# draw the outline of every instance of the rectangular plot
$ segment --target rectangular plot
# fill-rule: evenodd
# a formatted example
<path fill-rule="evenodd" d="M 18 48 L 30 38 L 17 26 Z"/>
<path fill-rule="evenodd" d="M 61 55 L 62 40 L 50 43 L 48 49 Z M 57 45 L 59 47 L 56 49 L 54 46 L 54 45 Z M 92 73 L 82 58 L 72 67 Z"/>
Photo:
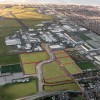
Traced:
<path fill-rule="evenodd" d="M 71 79 L 68 75 L 67 77 L 63 70 L 61 70 L 59 66 L 56 62 L 52 62 L 52 63 L 45 64 L 42 68 L 43 68 L 43 76 L 46 82 L 51 82 L 49 83 L 62 81 L 71 80 Z"/>
<path fill-rule="evenodd" d="M 35 68 L 36 64 L 25 64 L 24 66 L 23 64 L 24 73 L 27 74 L 35 74 L 36 72 Z"/>
<path fill-rule="evenodd" d="M 70 57 L 68 55 L 63 53 L 64 54 L 58 54 L 54 55 L 57 57 L 55 58 L 59 58 L 62 57 L 60 58 L 66 57 Z"/>
<path fill-rule="evenodd" d="M 61 58 L 57 59 L 61 62 L 61 64 L 73 63 L 74 61 L 69 57 L 65 58 Z"/>
<path fill-rule="evenodd" d="M 47 91 L 51 91 L 64 90 L 80 90 L 80 89 L 76 83 L 71 83 L 69 84 L 64 84 L 52 86 L 44 86 L 44 90 Z"/>
<path fill-rule="evenodd" d="M 1 66 L 1 73 L 15 73 L 22 72 L 22 68 L 21 68 L 20 64 L 16 64 L 14 65 L 9 65 Z"/>
<path fill-rule="evenodd" d="M 77 74 L 81 72 L 81 71 L 76 64 L 68 64 L 64 65 L 67 71 L 71 74 Z"/>
<path fill-rule="evenodd" d="M 49 57 L 46 52 L 37 52 L 35 53 L 31 53 L 21 54 L 20 56 L 23 64 L 24 63 L 30 63 L 35 62 L 33 63 L 38 62 L 45 60 L 47 60 Z"/>
<path fill-rule="evenodd" d="M 58 50 L 60 51 L 53 51 L 54 54 L 65 54 L 67 53 L 63 50 Z"/>
<path fill-rule="evenodd" d="M 80 69 L 84 70 L 89 69 L 96 69 L 96 67 L 91 61 L 88 61 L 84 62 L 78 62 L 77 64 L 80 68 Z"/>

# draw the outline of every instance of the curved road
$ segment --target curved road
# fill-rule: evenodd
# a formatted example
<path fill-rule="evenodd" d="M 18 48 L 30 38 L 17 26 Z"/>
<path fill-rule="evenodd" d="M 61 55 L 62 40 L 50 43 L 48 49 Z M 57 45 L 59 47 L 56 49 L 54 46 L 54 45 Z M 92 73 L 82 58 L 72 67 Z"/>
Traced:
<path fill-rule="evenodd" d="M 48 45 L 45 45 L 45 48 L 50 57 L 50 59 L 45 61 L 43 61 L 38 64 L 37 65 L 36 67 L 38 80 L 38 87 L 39 93 L 42 93 L 43 91 L 43 80 L 42 82 L 43 78 L 42 80 L 43 77 L 42 72 L 42 68 L 41 68 L 43 64 L 54 61 L 55 58 L 54 57 L 53 53 L 49 50 Z"/>

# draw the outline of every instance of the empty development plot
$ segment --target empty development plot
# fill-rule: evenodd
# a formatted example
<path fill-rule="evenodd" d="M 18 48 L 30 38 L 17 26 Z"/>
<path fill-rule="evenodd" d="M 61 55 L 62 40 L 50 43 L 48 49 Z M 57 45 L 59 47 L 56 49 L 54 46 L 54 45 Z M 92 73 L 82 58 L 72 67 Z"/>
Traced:
<path fill-rule="evenodd" d="M 21 59 L 23 64 L 36 63 L 49 59 L 49 57 L 47 53 L 45 52 L 36 52 L 32 53 L 25 53 L 20 55 Z"/>
<path fill-rule="evenodd" d="M 56 61 L 61 65 L 64 67 L 65 67 L 66 70 L 71 74 L 77 74 L 81 72 L 81 70 L 69 56 L 65 51 L 61 50 L 62 51 L 54 51 L 54 53 L 56 57 Z"/>
<path fill-rule="evenodd" d="M 32 64 L 24 64 L 23 66 L 24 70 L 24 74 L 28 74 L 26 75 L 31 74 L 35 74 L 36 73 L 36 69 L 35 68 L 36 64 L 34 63 Z"/>
<path fill-rule="evenodd" d="M 80 90 L 79 86 L 75 83 L 71 83 L 67 84 L 55 85 L 49 86 L 45 85 L 44 88 L 45 91 L 51 91 L 64 90 L 69 90 L 76 91 L 80 91 Z"/>
<path fill-rule="evenodd" d="M 33 79 L 35 80 L 31 80 L 30 82 L 22 83 L 15 83 L 2 86 L 0 86 L 0 100 L 14 100 L 21 97 L 28 96 L 34 94 L 36 94 L 38 92 L 37 85 L 37 80 Z"/>
<path fill-rule="evenodd" d="M 69 73 L 71 74 L 75 74 L 81 72 L 81 71 L 77 65 L 73 63 L 71 64 L 65 64 L 64 66 Z"/>
<path fill-rule="evenodd" d="M 43 78 L 46 83 L 53 83 L 66 81 L 73 80 L 68 76 L 67 76 L 57 63 L 54 61 L 55 62 L 48 63 L 42 66 L 43 72 Z"/>
<path fill-rule="evenodd" d="M 47 53 L 45 52 L 33 52 L 35 53 L 30 53 L 20 54 L 21 61 L 23 66 L 24 73 L 27 74 L 35 74 L 36 72 L 36 67 L 35 69 L 36 65 L 37 64 L 42 61 L 49 59 L 49 57 Z"/>

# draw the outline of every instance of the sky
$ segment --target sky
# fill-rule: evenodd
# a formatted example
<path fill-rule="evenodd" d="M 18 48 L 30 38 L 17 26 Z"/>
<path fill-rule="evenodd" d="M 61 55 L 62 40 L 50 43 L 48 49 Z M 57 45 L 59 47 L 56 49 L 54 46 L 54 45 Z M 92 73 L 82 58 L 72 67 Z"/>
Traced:
<path fill-rule="evenodd" d="M 20 2 L 25 3 L 34 3 L 32 4 L 37 3 L 51 3 L 55 4 L 53 3 L 66 4 L 73 4 L 86 5 L 91 5 L 96 6 L 96 5 L 100 6 L 100 0 L 0 0 L 0 2 L 10 2 L 14 3 L 12 2 L 17 3 L 15 2 L 20 3 L 18 2 L 22 3 Z"/>

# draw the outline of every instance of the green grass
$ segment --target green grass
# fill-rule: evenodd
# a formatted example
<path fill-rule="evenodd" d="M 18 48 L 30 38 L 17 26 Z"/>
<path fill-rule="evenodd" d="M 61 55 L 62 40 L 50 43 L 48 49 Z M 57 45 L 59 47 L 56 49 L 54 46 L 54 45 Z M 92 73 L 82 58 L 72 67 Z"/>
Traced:
<path fill-rule="evenodd" d="M 84 40 L 85 41 L 90 40 L 92 39 L 84 34 L 80 34 L 80 36 L 79 34 L 80 38 Z"/>
<path fill-rule="evenodd" d="M 65 51 L 61 50 L 59 51 L 53 51 L 55 55 L 57 58 L 62 57 L 69 56 Z"/>
<path fill-rule="evenodd" d="M 67 71 L 71 74 L 77 74 L 81 72 L 82 72 L 80 68 L 75 64 L 67 64 L 65 65 L 64 65 Z"/>
<path fill-rule="evenodd" d="M 20 27 L 20 25 L 16 20 L 12 18 L 13 19 L 9 18 L 4 18 L 0 20 L 0 28 L 13 27 Z"/>
<path fill-rule="evenodd" d="M 24 64 L 23 66 L 24 72 L 26 75 L 29 74 L 35 74 L 36 72 L 35 68 L 36 64 Z"/>
<path fill-rule="evenodd" d="M 64 84 L 52 86 L 44 86 L 44 90 L 47 91 L 51 91 L 64 90 L 80 90 L 80 89 L 76 83 L 71 83 L 69 84 Z"/>
<path fill-rule="evenodd" d="M 21 20 L 24 24 L 30 28 L 34 28 L 36 26 L 33 26 L 41 23 L 41 20 L 37 20 L 25 19 L 21 19 Z"/>
<path fill-rule="evenodd" d="M 84 70 L 89 69 L 97 69 L 95 65 L 90 61 L 87 61 L 83 62 L 78 62 L 77 64 L 80 68 L 80 69 Z"/>
<path fill-rule="evenodd" d="M 20 63 L 19 56 L 17 55 L 2 55 L 4 56 L 0 56 L 0 65 L 13 64 Z"/>
<path fill-rule="evenodd" d="M 0 100 L 16 100 L 14 99 L 22 97 L 32 95 L 37 93 L 37 80 L 33 80 L 27 83 L 20 83 L 12 84 L 8 85 L 0 86 Z"/>
<path fill-rule="evenodd" d="M 62 69 L 61 70 L 59 66 L 56 62 L 53 62 L 43 65 L 42 69 L 43 67 L 43 75 L 45 82 L 46 82 L 50 83 L 63 81 L 70 80 L 72 79 L 68 76 L 66 76 L 66 75 Z M 63 76 L 63 77 L 62 78 L 62 76 Z"/>
<path fill-rule="evenodd" d="M 0 28 L 0 37 L 4 37 L 14 33 L 20 29 L 20 27 L 6 27 L 4 28 Z"/>
<path fill-rule="evenodd" d="M 27 63 L 38 62 L 46 60 L 49 58 L 48 54 L 45 52 L 38 52 L 34 53 L 30 53 L 22 54 L 20 55 L 22 62 L 23 63 Z"/>
<path fill-rule="evenodd" d="M 13 65 L 1 66 L 1 73 L 13 73 L 22 72 L 22 68 L 21 68 L 20 64 L 17 64 Z"/>
<path fill-rule="evenodd" d="M 57 59 L 62 63 L 60 64 L 72 63 L 74 61 L 69 57 L 65 58 L 61 58 Z"/>
<path fill-rule="evenodd" d="M 6 46 L 4 37 L 0 38 L 0 55 L 3 55 L 7 53 L 7 47 Z M 0 59 L 2 59 L 2 56 L 0 56 Z"/>

